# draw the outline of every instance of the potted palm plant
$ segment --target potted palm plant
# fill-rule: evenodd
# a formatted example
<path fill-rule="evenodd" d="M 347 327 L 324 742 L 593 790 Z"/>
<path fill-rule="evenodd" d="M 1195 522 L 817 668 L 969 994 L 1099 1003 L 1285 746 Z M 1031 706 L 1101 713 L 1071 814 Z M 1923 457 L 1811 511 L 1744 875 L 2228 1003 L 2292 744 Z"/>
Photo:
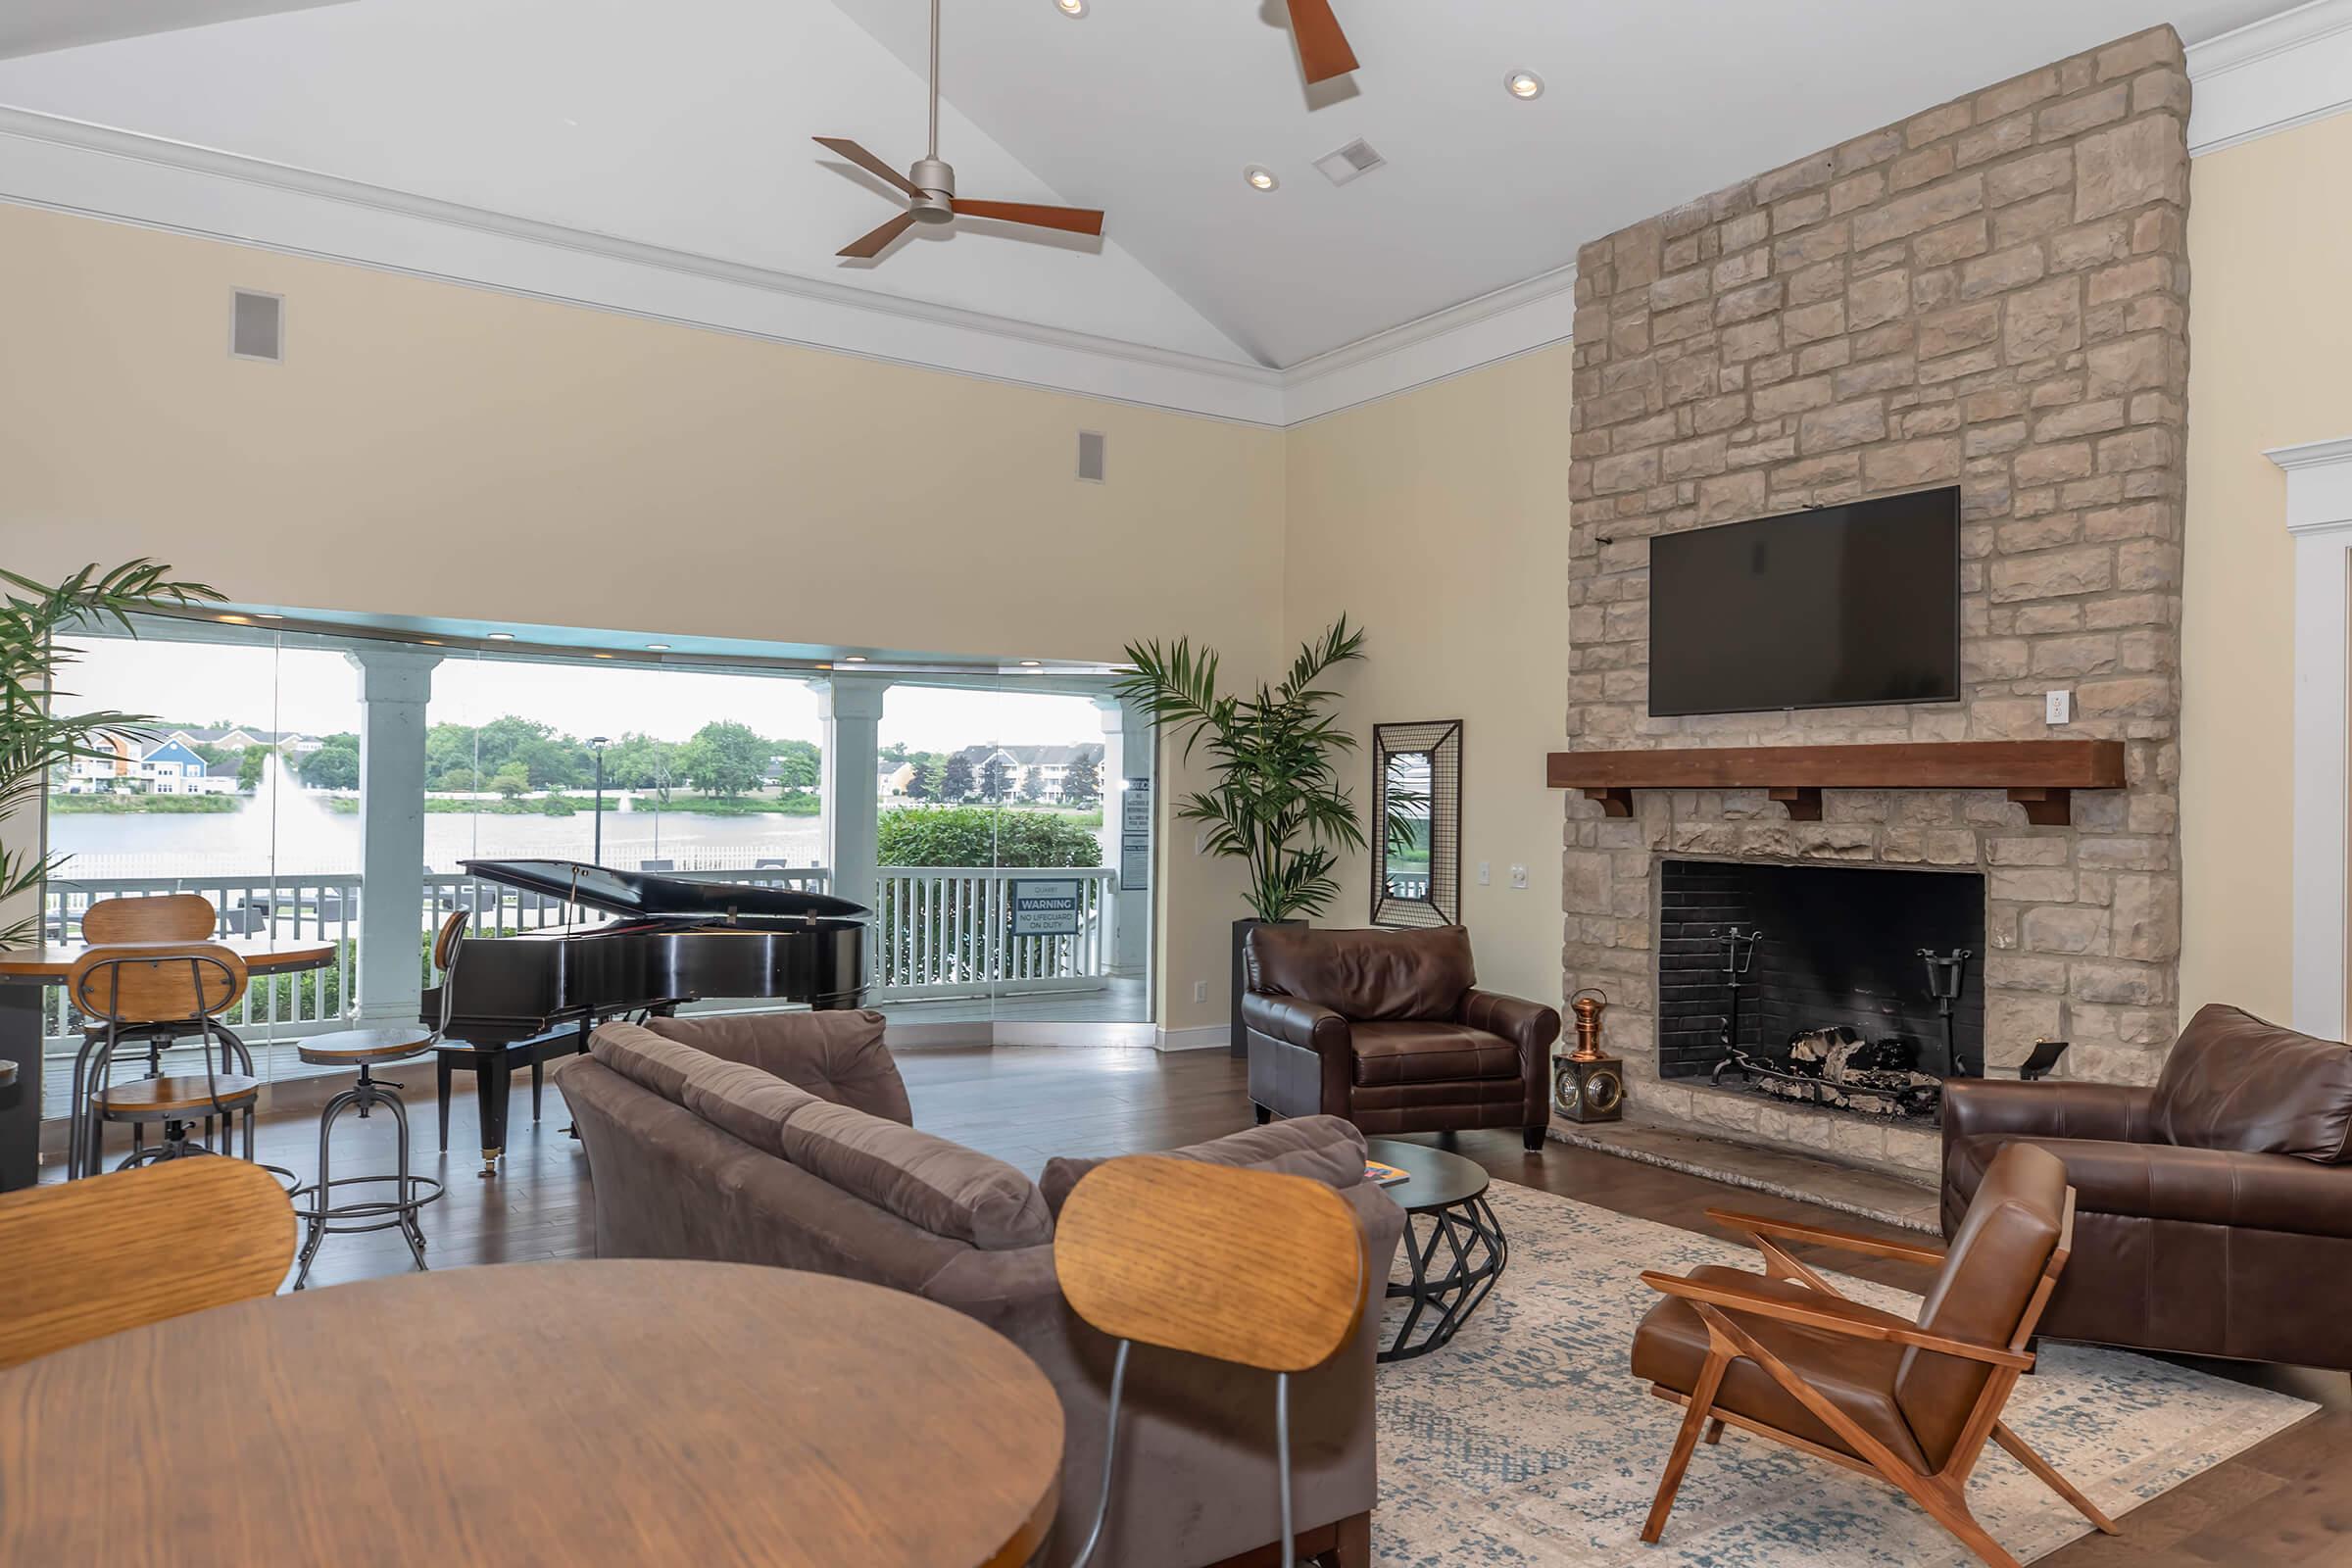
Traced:
<path fill-rule="evenodd" d="M 38 808 L 53 769 L 69 765 L 75 759 L 113 756 L 104 738 L 139 739 L 153 734 L 154 716 L 108 710 L 62 714 L 54 710 L 58 700 L 71 695 L 57 687 L 58 674 L 75 659 L 72 650 L 57 643 L 57 635 L 77 625 L 113 623 L 135 637 L 134 613 L 222 598 L 206 584 L 172 579 L 170 566 L 140 559 L 105 571 L 91 564 L 53 587 L 0 568 L 7 595 L 0 603 L 0 823 Z M 37 890 L 56 864 L 35 846 L 0 850 L 0 909 Z M 0 928 L 0 949 L 24 945 L 39 936 L 38 907 Z"/>
<path fill-rule="evenodd" d="M 1182 799 L 1175 815 L 1206 826 L 1208 853 L 1248 861 L 1250 916 L 1233 922 L 1232 1052 L 1246 1052 L 1240 1002 L 1245 989 L 1244 955 L 1249 931 L 1260 923 L 1303 923 L 1303 916 L 1321 914 L 1339 889 L 1333 870 L 1342 850 L 1362 850 L 1366 843 L 1351 798 L 1339 781 L 1339 758 L 1356 744 L 1328 711 L 1338 695 L 1317 684 L 1336 665 L 1362 659 L 1365 634 L 1341 617 L 1316 640 L 1305 642 L 1282 681 L 1244 694 L 1220 690 L 1217 654 L 1181 639 L 1164 648 L 1156 641 L 1126 648 L 1135 672 L 1115 689 L 1121 698 L 1150 708 L 1156 721 L 1182 738 L 1187 760 L 1204 744 L 1214 783 Z"/>

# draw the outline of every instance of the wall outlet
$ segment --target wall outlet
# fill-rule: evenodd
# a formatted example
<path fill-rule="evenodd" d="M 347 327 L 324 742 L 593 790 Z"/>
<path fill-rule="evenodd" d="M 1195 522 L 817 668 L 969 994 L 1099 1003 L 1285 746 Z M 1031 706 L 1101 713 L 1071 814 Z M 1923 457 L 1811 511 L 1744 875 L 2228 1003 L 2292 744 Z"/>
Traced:
<path fill-rule="evenodd" d="M 1509 867 L 1510 886 L 1515 889 L 1525 890 L 1529 885 L 1529 876 L 1528 869 L 1525 865 L 1515 864 Z"/>
<path fill-rule="evenodd" d="M 1197 1004 L 1204 1004 L 1207 1000 L 1207 982 L 1197 980 L 1193 985 L 1192 1001 Z"/>
<path fill-rule="evenodd" d="M 1485 886 L 1492 884 L 1492 861 L 1482 860 L 1477 863 L 1476 874 L 1476 881 L 1478 885 Z"/>
<path fill-rule="evenodd" d="M 2064 725 L 2071 722 L 2072 704 L 2072 693 L 2068 690 L 2053 690 L 2045 693 L 2045 724 L 2052 726 Z"/>

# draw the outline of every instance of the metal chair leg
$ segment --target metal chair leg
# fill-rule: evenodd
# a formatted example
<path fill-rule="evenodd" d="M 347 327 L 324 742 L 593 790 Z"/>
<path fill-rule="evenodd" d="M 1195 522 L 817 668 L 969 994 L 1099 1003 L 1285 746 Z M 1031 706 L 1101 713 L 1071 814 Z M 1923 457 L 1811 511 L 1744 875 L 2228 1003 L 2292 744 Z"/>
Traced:
<path fill-rule="evenodd" d="M 427 1267 L 424 1256 L 425 1243 L 421 1232 L 416 1207 L 412 1206 L 410 1134 L 404 1105 L 398 1095 L 379 1093 L 369 1096 L 389 1107 L 396 1125 L 397 1201 L 402 1205 L 397 1211 L 403 1238 L 408 1243 L 417 1269 L 423 1271 Z"/>
<path fill-rule="evenodd" d="M 1296 1540 L 1295 1535 L 1289 1427 L 1289 1373 L 1278 1373 L 1276 1377 L 1276 1430 L 1277 1438 L 1282 1568 L 1295 1568 Z"/>
<path fill-rule="evenodd" d="M 1102 1485 L 1097 1514 L 1084 1546 L 1071 1563 L 1071 1568 L 1087 1568 L 1101 1543 L 1109 1512 L 1123 1387 L 1132 1342 L 1121 1339 L 1117 1346 L 1110 1390 Z"/>

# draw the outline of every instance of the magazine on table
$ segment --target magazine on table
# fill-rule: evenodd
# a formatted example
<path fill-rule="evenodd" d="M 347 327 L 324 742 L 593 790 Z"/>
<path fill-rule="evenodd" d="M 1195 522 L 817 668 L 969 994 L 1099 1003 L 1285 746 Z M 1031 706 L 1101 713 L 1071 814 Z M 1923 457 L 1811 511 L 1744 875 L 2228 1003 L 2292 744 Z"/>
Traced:
<path fill-rule="evenodd" d="M 1364 1170 L 1365 1180 L 1381 1187 L 1392 1187 L 1411 1180 L 1409 1171 L 1388 1163 L 1367 1159 Z"/>

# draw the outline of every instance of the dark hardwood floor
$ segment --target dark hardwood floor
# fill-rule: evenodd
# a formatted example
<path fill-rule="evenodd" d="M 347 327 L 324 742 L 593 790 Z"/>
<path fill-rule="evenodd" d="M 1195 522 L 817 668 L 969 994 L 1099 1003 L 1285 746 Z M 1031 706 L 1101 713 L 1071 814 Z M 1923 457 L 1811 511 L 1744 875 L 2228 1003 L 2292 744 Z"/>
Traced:
<path fill-rule="evenodd" d="M 899 1056 L 920 1127 L 997 1155 L 1034 1175 L 1054 1154 L 1096 1155 L 1159 1150 L 1210 1139 L 1250 1124 L 1242 1065 L 1218 1051 L 1162 1056 L 1149 1050 L 909 1049 Z M 2302 1376 L 2292 1392 L 2330 1400 L 2324 1411 L 2125 1516 L 2120 1539 L 2089 1538 L 2041 1560 L 2046 1568 L 2196 1568 L 2352 1564 L 2352 1414 L 2343 1377 Z M 577 1144 L 564 1136 L 561 1097 L 550 1093 L 543 1122 L 529 1123 L 526 1096 L 516 1095 L 506 1172 L 493 1181 L 477 1178 L 470 1096 L 454 1106 L 451 1155 L 435 1152 L 430 1070 L 411 1066 L 405 1076 L 420 1170 L 446 1180 L 448 1197 L 425 1213 L 434 1267 L 591 1255 L 593 1237 L 587 1169 Z M 1882 1229 L 1840 1213 L 1556 1143 L 1529 1155 L 1514 1131 L 1425 1137 L 1478 1160 L 1498 1178 L 1692 1231 L 1715 1231 L 1702 1212 L 1710 1204 L 1800 1218 L 1848 1229 Z M 410 1264 L 404 1246 L 390 1233 L 329 1240 L 312 1275 L 317 1286 L 401 1271 Z M 268 1118 L 261 1133 L 262 1157 L 309 1174 L 316 1161 L 315 1112 L 289 1111 Z M 335 1150 L 338 1169 L 388 1169 L 391 1126 L 380 1114 L 361 1129 L 346 1117 Z M 1918 1291 L 1928 1273 L 1912 1266 L 1821 1252 L 1829 1266 Z M 2260 1370 L 2212 1366 L 2225 1375 L 2267 1377 Z"/>

